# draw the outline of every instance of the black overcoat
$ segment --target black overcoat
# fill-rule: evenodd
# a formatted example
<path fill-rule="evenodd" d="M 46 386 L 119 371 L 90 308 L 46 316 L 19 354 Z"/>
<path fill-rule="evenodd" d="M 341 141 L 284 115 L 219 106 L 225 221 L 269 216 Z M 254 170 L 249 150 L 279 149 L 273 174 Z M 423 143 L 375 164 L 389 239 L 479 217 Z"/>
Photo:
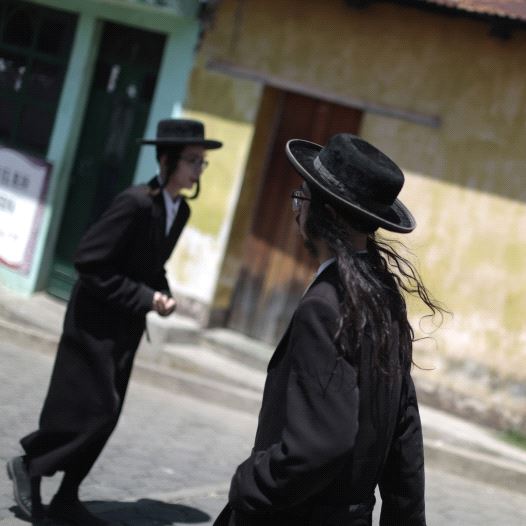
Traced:
<path fill-rule="evenodd" d="M 315 281 L 302 299 L 287 330 L 270 360 L 253 452 L 237 469 L 231 483 L 228 504 L 216 521 L 215 526 L 370 526 L 375 487 L 379 485 L 382 497 L 381 526 L 425 526 L 423 448 L 420 420 L 414 386 L 408 371 L 395 373 L 390 378 L 375 372 L 371 362 L 371 349 L 365 343 L 358 367 L 338 355 L 334 341 L 340 309 L 340 287 L 336 264 L 331 264 Z M 393 360 L 399 360 L 399 343 L 393 340 L 391 352 Z"/>
<path fill-rule="evenodd" d="M 98 221 L 89 228 L 80 243 L 74 258 L 74 263 L 79 275 L 68 304 L 49 388 L 40 417 L 38 430 L 22 439 L 21 443 L 30 459 L 30 471 L 32 475 L 49 475 L 85 461 L 87 471 L 98 455 L 118 420 L 131 371 L 134 356 L 145 327 L 146 313 L 151 310 L 154 292 L 161 291 L 170 294 L 164 267 L 189 217 L 189 207 L 183 198 L 169 234 L 165 235 L 166 214 L 163 196 L 154 177 L 148 184 L 131 187 L 119 194 Z"/>

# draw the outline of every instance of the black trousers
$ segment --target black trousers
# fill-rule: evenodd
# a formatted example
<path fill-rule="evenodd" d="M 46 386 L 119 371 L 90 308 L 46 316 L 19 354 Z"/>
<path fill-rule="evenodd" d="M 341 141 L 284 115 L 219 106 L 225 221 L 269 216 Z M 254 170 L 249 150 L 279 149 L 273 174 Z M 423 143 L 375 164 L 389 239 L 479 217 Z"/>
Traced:
<path fill-rule="evenodd" d="M 64 324 L 64 329 L 58 349 L 50 384 L 40 417 L 38 429 L 20 440 L 26 455 L 30 476 L 51 476 L 57 471 L 75 472 L 80 480 L 86 476 L 97 459 L 118 422 L 132 369 L 134 357 L 144 328 L 144 319 L 120 319 L 119 327 L 102 318 L 99 323 L 92 319 L 88 322 L 79 321 L 75 303 L 70 302 Z M 84 315 L 84 307 L 79 311 Z"/>

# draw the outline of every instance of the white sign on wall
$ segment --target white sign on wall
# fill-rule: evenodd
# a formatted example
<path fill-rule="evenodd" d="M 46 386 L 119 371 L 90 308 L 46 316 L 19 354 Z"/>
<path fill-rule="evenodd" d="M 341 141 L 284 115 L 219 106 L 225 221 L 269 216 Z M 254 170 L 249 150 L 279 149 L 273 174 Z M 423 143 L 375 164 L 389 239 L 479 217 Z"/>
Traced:
<path fill-rule="evenodd" d="M 31 265 L 36 239 L 41 222 L 48 185 L 51 166 L 48 162 L 21 153 L 11 149 L 0 146 L 0 264 L 27 274 Z"/>

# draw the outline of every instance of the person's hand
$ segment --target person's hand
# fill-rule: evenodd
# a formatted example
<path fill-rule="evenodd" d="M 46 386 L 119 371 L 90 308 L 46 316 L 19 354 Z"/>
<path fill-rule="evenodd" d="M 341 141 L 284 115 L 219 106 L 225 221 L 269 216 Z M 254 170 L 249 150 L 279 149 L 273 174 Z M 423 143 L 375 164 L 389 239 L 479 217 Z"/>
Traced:
<path fill-rule="evenodd" d="M 174 299 L 158 291 L 154 292 L 152 307 L 159 315 L 164 316 L 168 316 L 174 311 L 176 307 L 176 303 Z"/>

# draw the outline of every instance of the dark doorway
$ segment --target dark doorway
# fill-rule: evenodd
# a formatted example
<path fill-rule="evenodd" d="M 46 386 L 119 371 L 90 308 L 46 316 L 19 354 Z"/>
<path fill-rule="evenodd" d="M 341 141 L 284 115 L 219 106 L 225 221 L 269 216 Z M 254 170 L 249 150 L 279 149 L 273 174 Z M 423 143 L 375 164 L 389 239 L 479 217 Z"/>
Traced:
<path fill-rule="evenodd" d="M 108 22 L 104 28 L 83 125 L 71 176 L 48 287 L 51 294 L 67 299 L 76 277 L 72 262 L 72 257 L 82 234 L 91 223 L 98 218 L 116 194 L 132 183 L 139 149 L 136 139 L 143 135 L 155 87 L 165 40 L 163 35 L 114 24 Z"/>
<path fill-rule="evenodd" d="M 286 159 L 285 144 L 290 138 L 301 138 L 323 144 L 332 135 L 339 132 L 358 133 L 362 111 L 294 93 L 283 92 L 277 110 L 279 114 L 277 131 L 266 162 L 258 198 L 252 207 L 253 213 L 252 227 L 245 246 L 242 268 L 235 289 L 227 325 L 252 337 L 274 344 L 288 325 L 290 316 L 297 304 L 317 265 L 309 256 L 298 233 L 291 208 L 290 193 L 301 185 L 301 179 Z"/>

